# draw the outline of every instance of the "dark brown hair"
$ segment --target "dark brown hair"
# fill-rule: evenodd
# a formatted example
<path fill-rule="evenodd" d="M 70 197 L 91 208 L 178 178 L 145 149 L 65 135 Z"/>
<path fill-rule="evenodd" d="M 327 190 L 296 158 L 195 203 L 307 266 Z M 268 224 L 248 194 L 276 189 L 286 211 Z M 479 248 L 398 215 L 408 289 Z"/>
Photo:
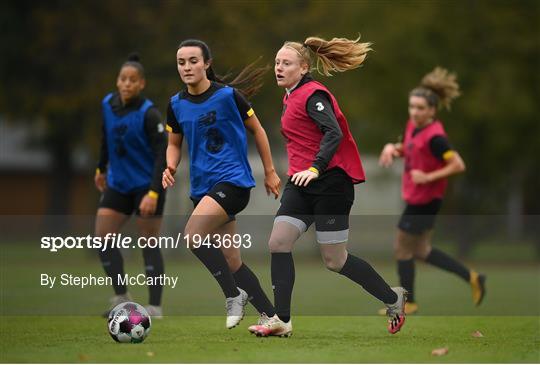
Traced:
<path fill-rule="evenodd" d="M 263 84 L 263 76 L 270 68 L 269 66 L 257 67 L 256 65 L 259 60 L 257 60 L 243 68 L 239 74 L 231 80 L 228 80 L 231 78 L 229 74 L 222 76 L 216 75 L 211 64 L 206 71 L 207 78 L 210 80 L 225 84 L 235 88 L 243 94 L 246 98 L 250 98 L 259 92 Z M 197 47 L 201 49 L 203 55 L 203 59 L 205 63 L 211 62 L 213 60 L 210 49 L 206 43 L 200 40 L 194 39 L 189 39 L 180 43 L 177 49 L 184 47 Z"/>
<path fill-rule="evenodd" d="M 142 66 L 141 60 L 139 54 L 134 52 L 128 55 L 127 59 L 122 65 L 120 69 L 120 70 L 123 68 L 128 66 L 133 67 L 137 70 L 141 78 L 145 79 L 145 74 L 143 64 Z"/>

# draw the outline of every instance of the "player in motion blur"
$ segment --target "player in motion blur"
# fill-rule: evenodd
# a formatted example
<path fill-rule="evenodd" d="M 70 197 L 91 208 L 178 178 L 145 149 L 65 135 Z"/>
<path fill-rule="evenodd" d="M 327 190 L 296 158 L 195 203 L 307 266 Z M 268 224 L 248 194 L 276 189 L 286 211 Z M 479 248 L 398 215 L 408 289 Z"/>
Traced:
<path fill-rule="evenodd" d="M 99 162 L 95 177 L 95 186 L 102 193 L 96 218 L 95 231 L 96 236 L 104 237 L 109 233 L 117 233 L 135 211 L 137 217 L 137 227 L 141 236 L 150 237 L 159 234 L 165 200 L 165 195 L 161 185 L 161 173 L 165 165 L 165 154 L 167 143 L 167 138 L 160 114 L 153 102 L 147 99 L 141 94 L 146 84 L 144 70 L 138 55 L 133 54 L 122 64 L 117 79 L 117 92 L 109 94 L 102 100 L 103 132 Z M 119 248 L 110 248 L 98 252 L 105 272 L 112 278 L 115 295 L 111 299 L 111 309 L 120 303 L 131 300 L 126 286 L 118 281 L 118 276 L 124 276 L 123 259 Z M 160 248 L 147 248 L 142 249 L 147 277 L 159 277 L 164 274 L 164 265 Z M 161 318 L 163 314 L 161 305 L 162 293 L 162 284 L 149 285 L 149 305 L 145 308 L 153 318 Z"/>
<path fill-rule="evenodd" d="M 244 316 L 244 307 L 249 300 L 261 314 L 274 315 L 274 309 L 255 275 L 242 261 L 239 248 L 198 244 L 209 235 L 234 235 L 236 231 L 235 215 L 241 212 L 248 204 L 251 190 L 255 185 L 248 159 L 246 129 L 253 135 L 264 167 L 266 192 L 278 198 L 281 184 L 274 167 L 267 135 L 246 98 L 255 94 L 262 87 L 261 77 L 268 68 L 256 68 L 253 64 L 248 66 L 233 80 L 227 85 L 214 72 L 212 67 L 213 61 L 209 47 L 201 40 L 186 40 L 179 45 L 176 55 L 178 73 L 186 88 L 170 99 L 167 115 L 167 128 L 170 133 L 167 151 L 167 167 L 163 173 L 163 188 L 171 187 L 175 181 L 174 176 L 181 157 L 182 143 L 185 137 L 188 144 L 190 163 L 191 197 L 194 204 L 194 210 L 186 225 L 184 233 L 188 238 L 187 243 L 194 254 L 208 269 L 220 286 L 226 298 L 227 328 L 234 328 Z"/>
<path fill-rule="evenodd" d="M 269 241 L 271 256 L 271 274 L 274 293 L 276 316 L 259 320 L 258 324 L 250 327 L 249 331 L 259 336 L 288 336 L 292 335 L 291 299 L 295 278 L 295 272 L 292 251 L 294 243 L 315 222 L 316 234 L 323 260 L 328 269 L 349 278 L 386 305 L 389 318 L 388 329 L 390 333 L 399 332 L 405 320 L 403 311 L 407 295 L 403 288 L 391 288 L 369 263 L 347 252 L 349 236 L 349 213 L 354 200 L 354 185 L 364 181 L 365 177 L 357 146 L 352 136 L 346 119 L 332 93 L 322 84 L 313 79 L 310 73 L 313 64 L 322 75 L 329 76 L 331 72 L 342 72 L 359 67 L 370 50 L 370 44 L 343 38 L 335 38 L 329 41 L 315 37 L 309 37 L 302 43 L 286 41 L 276 54 L 275 63 L 275 74 L 278 86 L 285 89 L 281 122 L 282 132 L 286 139 L 289 179 L 285 187 Z"/>
<path fill-rule="evenodd" d="M 414 289 L 415 259 L 421 260 L 444 270 L 454 273 L 470 284 L 472 291 L 472 298 L 475 305 L 480 305 L 485 295 L 485 285 L 486 277 L 466 267 L 460 262 L 438 249 L 433 247 L 431 243 L 435 218 L 440 208 L 447 185 L 447 177 L 465 171 L 465 165 L 458 152 L 451 147 L 442 123 L 436 116 L 438 109 L 445 107 L 449 109 L 452 100 L 460 95 L 459 88 L 455 75 L 442 68 L 438 67 L 424 76 L 420 84 L 409 93 L 409 119 L 406 125 L 403 143 L 389 143 L 384 146 L 379 162 L 381 166 L 389 167 L 396 157 L 404 157 L 404 170 L 402 178 L 402 196 L 406 205 L 398 225 L 398 231 L 394 249 L 400 283 L 409 293 L 405 309 L 405 314 L 412 314 L 418 311 Z"/>

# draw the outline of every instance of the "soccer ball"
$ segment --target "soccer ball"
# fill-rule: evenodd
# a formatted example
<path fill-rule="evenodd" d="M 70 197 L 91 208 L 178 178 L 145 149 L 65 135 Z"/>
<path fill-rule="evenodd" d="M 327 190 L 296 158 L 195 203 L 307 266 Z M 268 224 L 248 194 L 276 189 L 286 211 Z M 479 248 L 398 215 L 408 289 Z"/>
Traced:
<path fill-rule="evenodd" d="M 115 341 L 123 343 L 141 343 L 147 337 L 151 327 L 151 318 L 144 307 L 134 302 L 124 302 L 113 308 L 109 314 L 108 321 L 108 332 Z"/>

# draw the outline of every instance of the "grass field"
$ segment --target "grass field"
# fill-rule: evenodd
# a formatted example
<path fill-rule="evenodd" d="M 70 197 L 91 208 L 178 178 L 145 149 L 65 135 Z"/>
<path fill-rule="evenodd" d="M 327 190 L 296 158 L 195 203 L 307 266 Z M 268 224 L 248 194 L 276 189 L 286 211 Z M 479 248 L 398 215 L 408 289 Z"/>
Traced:
<path fill-rule="evenodd" d="M 10 317 L 2 319 L 1 344 L 2 362 L 205 362 L 257 362 L 270 363 L 311 362 L 315 363 L 408 362 L 420 363 L 425 362 L 540 362 L 538 317 L 411 317 L 402 332 L 393 336 L 387 334 L 382 317 L 298 317 L 294 319 L 295 333 L 290 339 L 274 338 L 261 339 L 248 334 L 244 327 L 256 317 L 246 318 L 240 327 L 232 330 L 224 329 L 224 317 L 172 317 L 154 322 L 151 334 L 143 344 L 116 344 L 107 334 L 104 320 L 94 317 Z M 445 346 L 450 350 L 446 356 L 438 357 L 431 356 L 431 350 Z M 471 337 L 471 333 L 478 330 L 485 336 L 480 338 Z"/>
<path fill-rule="evenodd" d="M 420 316 L 409 316 L 402 332 L 392 337 L 386 332 L 385 318 L 372 316 L 381 305 L 348 280 L 324 269 L 320 261 L 298 257 L 296 261 L 296 282 L 293 300 L 294 334 L 290 339 L 273 338 L 261 339 L 250 335 L 245 328 L 256 320 L 252 307 L 240 327 L 229 331 L 224 326 L 224 301 L 218 287 L 202 266 L 188 255 L 176 260 L 167 260 L 166 273 L 179 276 L 180 285 L 176 289 L 164 288 L 164 308 L 169 317 L 155 322 L 148 340 L 139 345 L 116 344 L 107 334 L 106 321 L 98 316 L 103 310 L 112 291 L 110 287 L 88 287 L 84 289 L 60 287 L 50 289 L 39 286 L 39 274 L 45 272 L 54 275 L 65 272 L 75 274 L 103 274 L 95 256 L 80 252 L 34 255 L 19 247 L 4 247 L 2 251 L 0 273 L 1 293 L 0 362 L 280 362 L 448 362 L 540 362 L 540 269 L 537 261 L 510 264 L 474 262 L 474 266 L 488 275 L 488 295 L 484 304 L 478 308 L 472 306 L 469 287 L 458 278 L 426 265 L 417 265 L 417 300 L 420 306 Z M 268 265 L 265 261 L 247 257 L 246 261 L 258 275 L 267 293 L 271 293 Z M 395 267 L 390 261 L 373 261 L 377 270 L 392 283 L 396 283 Z M 143 267 L 139 252 L 126 259 L 126 270 L 131 273 L 140 273 Z M 131 291 L 136 301 L 145 305 L 147 298 L 146 287 L 132 287 Z M 433 348 L 449 348 L 447 356 L 435 357 L 430 355 Z M 479 330 L 485 337 L 476 338 L 470 334 Z"/>

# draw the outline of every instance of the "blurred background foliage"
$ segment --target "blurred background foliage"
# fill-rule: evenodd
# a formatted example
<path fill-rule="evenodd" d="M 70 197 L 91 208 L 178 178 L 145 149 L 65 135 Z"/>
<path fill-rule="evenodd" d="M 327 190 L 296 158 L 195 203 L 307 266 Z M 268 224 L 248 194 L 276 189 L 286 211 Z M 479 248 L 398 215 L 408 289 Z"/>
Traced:
<path fill-rule="evenodd" d="M 374 50 L 361 69 L 322 79 L 337 97 L 348 119 L 363 155 L 376 155 L 385 143 L 401 136 L 407 117 L 407 94 L 429 70 L 439 64 L 457 73 L 463 95 L 455 101 L 450 112 L 444 111 L 440 114 L 453 145 L 463 156 L 468 168 L 465 175 L 454 180 L 444 208 L 456 214 L 536 214 L 540 213 L 539 184 L 540 128 L 538 123 L 540 86 L 540 1 L 464 0 L 442 1 L 84 1 L 3 1 L 0 5 L 1 38 L 0 77 L 0 118 L 7 124 L 26 124 L 34 132 L 32 141 L 42 146 L 51 155 L 48 213 L 66 213 L 69 209 L 66 199 L 57 199 L 71 189 L 74 173 L 73 152 L 84 149 L 90 157 L 86 171 L 90 185 L 99 144 L 101 119 L 100 102 L 104 95 L 115 88 L 115 79 L 120 66 L 130 52 L 139 51 L 146 70 L 147 82 L 146 95 L 156 103 L 164 116 L 168 99 L 182 87 L 175 66 L 176 46 L 187 37 L 206 40 L 213 52 L 215 69 L 220 73 L 237 72 L 245 65 L 260 57 L 263 63 L 272 65 L 275 53 L 285 40 L 303 41 L 307 36 L 355 38 L 360 33 L 362 40 L 372 42 Z M 275 86 L 273 74 L 269 71 L 262 91 L 252 102 L 271 139 L 275 154 L 284 153 L 278 125 L 283 91 Z"/>

